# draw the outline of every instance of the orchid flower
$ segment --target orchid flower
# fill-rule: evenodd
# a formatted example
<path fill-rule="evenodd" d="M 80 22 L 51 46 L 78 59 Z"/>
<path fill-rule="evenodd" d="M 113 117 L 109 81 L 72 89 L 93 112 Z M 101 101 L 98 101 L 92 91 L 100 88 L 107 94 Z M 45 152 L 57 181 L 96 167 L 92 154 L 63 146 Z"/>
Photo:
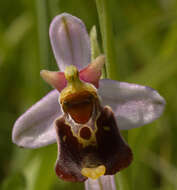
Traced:
<path fill-rule="evenodd" d="M 119 130 L 127 130 L 147 124 L 158 118 L 164 110 L 165 100 L 154 89 L 144 86 L 106 79 L 100 79 L 101 75 L 101 71 L 105 61 L 104 55 L 98 56 L 95 60 L 91 62 L 91 52 L 89 36 L 82 21 L 71 15 L 64 13 L 55 17 L 51 23 L 49 32 L 52 47 L 60 72 L 41 70 L 41 75 L 43 79 L 55 88 L 43 98 L 26 111 L 23 115 L 18 118 L 14 125 L 12 135 L 13 142 L 21 147 L 30 148 L 37 148 L 57 142 L 58 146 L 58 157 L 56 162 L 55 169 L 57 176 L 67 181 L 78 182 L 83 182 L 87 180 L 86 187 L 89 190 L 89 180 L 100 178 L 104 184 L 109 183 L 113 185 L 112 189 L 116 189 L 112 182 L 114 174 L 126 167 L 132 162 L 132 151 L 121 135 Z M 97 186 L 97 180 L 91 185 Z M 108 177 L 103 175 L 109 175 Z"/>

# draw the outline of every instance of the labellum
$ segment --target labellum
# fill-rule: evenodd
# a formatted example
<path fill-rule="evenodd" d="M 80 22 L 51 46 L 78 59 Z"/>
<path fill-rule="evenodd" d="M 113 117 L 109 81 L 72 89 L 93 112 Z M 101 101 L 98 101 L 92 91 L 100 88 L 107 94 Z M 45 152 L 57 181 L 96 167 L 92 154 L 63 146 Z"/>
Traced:
<path fill-rule="evenodd" d="M 109 106 L 101 107 L 100 99 L 97 93 L 97 89 L 91 84 L 80 81 L 77 69 L 73 66 L 70 67 L 65 70 L 65 77 L 67 80 L 67 85 L 61 92 L 59 101 L 63 111 L 63 115 L 58 119 L 55 122 L 57 136 L 58 150 L 58 159 L 56 165 L 56 172 L 59 177 L 65 180 L 72 181 L 84 181 L 88 178 L 96 179 L 103 175 L 111 175 L 128 166 L 132 160 L 132 152 L 121 136 L 115 120 L 114 114 Z"/>

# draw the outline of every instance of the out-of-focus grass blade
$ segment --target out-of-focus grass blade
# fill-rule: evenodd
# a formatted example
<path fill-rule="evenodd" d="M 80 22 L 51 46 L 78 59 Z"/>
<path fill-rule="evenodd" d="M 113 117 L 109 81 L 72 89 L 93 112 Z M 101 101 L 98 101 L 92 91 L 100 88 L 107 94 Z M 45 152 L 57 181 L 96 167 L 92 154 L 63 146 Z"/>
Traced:
<path fill-rule="evenodd" d="M 28 190 L 37 190 L 41 189 L 46 190 L 50 189 L 51 186 L 55 178 L 54 166 L 56 158 L 57 150 L 55 145 L 52 145 L 37 151 L 36 149 L 34 156 L 34 160 L 33 158 L 26 166 L 24 170 L 25 174 L 27 178 L 28 186 Z"/>
<path fill-rule="evenodd" d="M 156 154 L 150 151 L 146 150 L 144 150 L 143 154 L 143 158 L 145 158 L 141 161 L 143 161 L 148 165 L 160 175 L 167 179 L 174 187 L 174 189 L 177 189 L 177 180 L 176 182 L 177 176 L 177 168 L 166 161 L 162 158 Z"/>
<path fill-rule="evenodd" d="M 11 175 L 3 181 L 1 189 L 4 190 L 22 190 L 26 189 L 26 182 L 25 178 L 23 174 L 19 172 L 17 172 Z"/>
<path fill-rule="evenodd" d="M 32 26 L 32 19 L 29 13 L 24 13 L 12 21 L 12 22 L 8 27 L 4 33 L 1 33 L 0 40 L 0 49 L 1 63 L 3 63 L 6 57 L 10 53 L 12 49 L 17 47 L 19 43 L 23 40 L 25 35 L 29 32 Z"/>

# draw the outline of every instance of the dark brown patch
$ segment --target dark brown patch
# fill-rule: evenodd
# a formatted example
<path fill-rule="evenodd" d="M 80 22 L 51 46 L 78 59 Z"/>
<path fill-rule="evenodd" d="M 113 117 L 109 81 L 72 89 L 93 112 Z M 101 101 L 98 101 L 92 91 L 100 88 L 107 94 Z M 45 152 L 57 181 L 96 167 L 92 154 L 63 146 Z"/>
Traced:
<path fill-rule="evenodd" d="M 62 179 L 67 181 L 76 182 L 82 182 L 87 179 L 83 176 L 82 176 L 80 172 L 81 168 L 81 158 L 79 152 L 82 148 L 81 144 L 79 144 L 77 138 L 73 136 L 73 135 L 69 126 L 64 123 L 64 118 L 61 118 L 56 121 L 56 130 L 58 137 L 57 144 L 58 142 L 58 147 L 59 157 L 56 163 L 55 170 L 57 175 Z M 64 138 L 62 137 L 66 136 L 66 138 Z"/>
<path fill-rule="evenodd" d="M 126 167 L 131 163 L 132 159 L 132 153 L 130 148 L 126 142 L 124 140 L 122 136 L 121 136 L 115 120 L 114 115 L 112 111 L 109 107 L 106 106 L 102 112 L 100 116 L 97 121 L 98 130 L 96 134 L 97 141 L 99 149 L 98 150 L 99 154 L 102 159 L 102 163 L 106 166 L 106 171 L 105 175 L 112 175 Z M 104 127 L 109 127 L 109 130 L 105 130 Z"/>
<path fill-rule="evenodd" d="M 87 140 L 90 139 L 91 135 L 91 132 L 89 128 L 87 127 L 82 127 L 80 130 L 80 134 L 79 132 L 80 137 Z"/>

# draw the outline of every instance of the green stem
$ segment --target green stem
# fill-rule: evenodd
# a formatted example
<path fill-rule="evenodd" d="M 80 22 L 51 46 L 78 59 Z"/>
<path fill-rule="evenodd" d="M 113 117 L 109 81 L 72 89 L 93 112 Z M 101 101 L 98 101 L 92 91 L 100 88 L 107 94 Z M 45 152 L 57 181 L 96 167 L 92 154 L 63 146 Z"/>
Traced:
<path fill-rule="evenodd" d="M 106 57 L 106 63 L 107 77 L 113 79 L 118 80 L 118 75 L 119 77 L 118 70 L 118 65 L 116 59 L 116 52 L 115 48 L 113 31 L 110 16 L 109 1 L 107 0 L 95 0 L 96 2 L 97 9 L 99 18 L 101 33 L 103 42 L 103 46 Z M 129 168 L 120 172 L 116 177 L 116 179 L 118 175 L 118 181 L 120 190 L 127 190 L 131 189 L 130 183 L 131 181 L 130 176 L 131 178 L 130 172 L 131 174 L 130 168 Z M 126 141 L 127 139 L 128 141 L 128 132 L 124 132 L 123 135 Z"/>
<path fill-rule="evenodd" d="M 90 32 L 90 36 L 91 48 L 91 61 L 92 61 L 101 54 L 101 52 L 97 37 L 97 33 L 96 26 L 93 26 Z M 101 78 L 105 78 L 107 77 L 106 72 L 105 64 L 102 70 L 102 74 Z"/>
<path fill-rule="evenodd" d="M 103 42 L 103 46 L 106 57 L 106 64 L 107 76 L 112 79 L 118 79 L 118 65 L 116 59 L 116 54 L 114 42 L 113 36 L 114 38 L 112 27 L 112 25 L 109 12 L 109 1 L 107 0 L 96 0 L 96 4 L 99 18 L 101 33 Z"/>
<path fill-rule="evenodd" d="M 99 45 L 97 38 L 97 35 L 96 26 L 93 26 L 90 32 L 90 36 L 91 50 L 91 61 L 92 61 L 98 57 L 101 53 Z"/>

